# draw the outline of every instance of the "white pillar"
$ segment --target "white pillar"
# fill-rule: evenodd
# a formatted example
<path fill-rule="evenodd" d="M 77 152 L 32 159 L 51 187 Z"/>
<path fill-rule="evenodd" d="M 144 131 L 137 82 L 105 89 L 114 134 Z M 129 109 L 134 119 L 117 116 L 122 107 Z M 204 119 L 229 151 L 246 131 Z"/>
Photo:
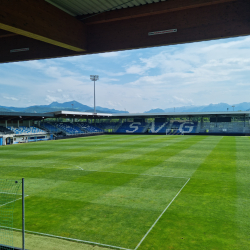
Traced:
<path fill-rule="evenodd" d="M 5 126 L 7 129 L 7 120 L 5 120 Z"/>
<path fill-rule="evenodd" d="M 17 126 L 19 129 L 19 120 L 17 120 Z"/>

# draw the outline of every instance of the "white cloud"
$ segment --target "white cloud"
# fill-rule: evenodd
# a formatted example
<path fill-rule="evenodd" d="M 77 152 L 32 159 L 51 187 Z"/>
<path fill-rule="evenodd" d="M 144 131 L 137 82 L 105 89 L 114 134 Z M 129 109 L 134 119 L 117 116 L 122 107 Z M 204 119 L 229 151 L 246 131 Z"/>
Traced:
<path fill-rule="evenodd" d="M 15 101 L 16 101 L 20 100 L 14 97 L 3 96 L 4 99 Z"/>
<path fill-rule="evenodd" d="M 58 100 L 58 98 L 50 95 L 46 95 L 46 99 L 45 100 L 50 103 L 53 102 L 59 101 Z"/>
<path fill-rule="evenodd" d="M 134 65 L 130 66 L 126 69 L 126 73 L 131 74 L 137 74 L 142 75 L 147 69 L 144 67 L 137 65 Z"/>

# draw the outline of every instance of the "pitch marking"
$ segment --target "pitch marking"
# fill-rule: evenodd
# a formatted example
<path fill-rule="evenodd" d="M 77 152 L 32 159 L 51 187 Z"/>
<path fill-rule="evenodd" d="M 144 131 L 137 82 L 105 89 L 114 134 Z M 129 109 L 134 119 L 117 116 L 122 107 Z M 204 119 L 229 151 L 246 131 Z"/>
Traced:
<path fill-rule="evenodd" d="M 18 200 L 22 199 L 22 197 L 14 200 L 1 205 L 0 206 L 1 207 L 14 202 Z M 29 195 L 24 196 L 27 197 Z"/>
<path fill-rule="evenodd" d="M 78 239 L 70 238 L 59 236 L 43 233 L 32 231 L 25 230 L 25 232 L 33 234 L 45 236 L 55 238 L 67 240 L 76 242 L 80 242 L 94 245 L 107 247 L 115 249 L 126 250 L 133 250 L 131 249 L 125 248 L 111 245 L 99 243 L 90 241 L 82 240 Z M 22 231 L 21 229 L 13 228 L 8 227 L 0 226 L 0 228 L 10 229 L 13 230 L 18 231 Z"/>
<path fill-rule="evenodd" d="M 182 190 L 186 185 L 189 182 L 190 178 L 189 178 L 185 184 L 183 186 L 172 200 L 160 215 L 151 227 L 144 236 L 138 244 L 134 250 L 137 250 L 138 248 L 150 232 L 154 227 L 159 220 L 166 211 L 170 206 Z"/>
<path fill-rule="evenodd" d="M 17 195 L 21 195 L 19 194 L 6 192 L 0 192 L 0 194 L 6 194 Z"/>

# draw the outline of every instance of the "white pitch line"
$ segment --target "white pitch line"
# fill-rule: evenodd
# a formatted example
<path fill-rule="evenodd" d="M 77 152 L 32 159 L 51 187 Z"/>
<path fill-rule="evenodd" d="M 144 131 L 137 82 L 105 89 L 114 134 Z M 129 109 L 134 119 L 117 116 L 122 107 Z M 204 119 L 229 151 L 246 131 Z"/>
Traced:
<path fill-rule="evenodd" d="M 1 205 L 0 206 L 1 207 L 14 202 L 18 200 L 23 199 L 21 198 L 14 200 Z"/>
<path fill-rule="evenodd" d="M 4 192 L 0 192 L 0 194 L 5 194 L 18 195 L 22 195 L 20 194 L 12 193 Z"/>
<path fill-rule="evenodd" d="M 189 182 L 190 178 L 189 178 L 185 184 L 183 186 L 172 200 L 160 215 L 151 227 L 144 236 L 138 244 L 134 250 L 137 250 L 138 248 L 150 232 L 154 227 L 159 220 L 166 211 L 170 206 L 182 190 L 186 185 Z"/>
<path fill-rule="evenodd" d="M 29 233 L 39 235 L 55 238 L 67 240 L 76 242 L 80 242 L 94 245 L 107 247 L 115 249 L 126 250 L 133 250 L 131 249 L 125 248 L 117 246 L 116 246 L 105 244 L 90 241 L 82 240 L 78 239 L 70 238 L 59 236 L 43 233 L 32 231 L 25 230 L 26 233 Z M 0 226 L 0 228 L 4 228 L 13 230 L 18 231 L 22 231 L 21 229 L 13 228 L 8 227 Z"/>
<path fill-rule="evenodd" d="M 14 200 L 1 205 L 0 206 L 1 207 L 14 202 L 18 200 L 22 199 L 22 197 Z M 24 196 L 27 197 L 29 195 Z"/>

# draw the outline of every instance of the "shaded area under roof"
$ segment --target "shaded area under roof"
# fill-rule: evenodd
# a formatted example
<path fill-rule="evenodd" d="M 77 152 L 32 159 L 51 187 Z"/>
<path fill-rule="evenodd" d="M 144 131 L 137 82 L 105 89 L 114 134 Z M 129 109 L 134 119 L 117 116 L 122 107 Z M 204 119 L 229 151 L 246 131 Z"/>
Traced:
<path fill-rule="evenodd" d="M 15 120 L 13 119 L 22 120 L 40 120 L 44 118 L 54 118 L 54 114 L 52 113 L 34 113 L 16 112 L 0 112 L 0 120 Z"/>

